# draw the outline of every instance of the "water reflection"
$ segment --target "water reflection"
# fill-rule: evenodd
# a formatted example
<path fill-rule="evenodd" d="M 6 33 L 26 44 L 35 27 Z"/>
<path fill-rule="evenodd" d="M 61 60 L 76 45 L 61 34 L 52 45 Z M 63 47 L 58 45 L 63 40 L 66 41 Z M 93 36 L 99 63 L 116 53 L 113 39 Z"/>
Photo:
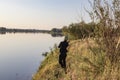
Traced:
<path fill-rule="evenodd" d="M 5 34 L 7 33 L 3 31 L 1 32 L 0 30 L 0 34 Z"/>
<path fill-rule="evenodd" d="M 53 37 L 62 37 L 64 36 L 60 33 L 51 33 L 53 34 L 49 33 L 41 33 L 44 34 L 49 34 Z M 0 31 L 0 35 L 4 35 L 8 33 L 8 32 L 5 31 Z M 16 32 L 12 33 L 14 32 L 9 32 L 9 33 L 16 34 L 20 32 Z M 31 34 L 42 34 L 40 33 L 28 33 Z M 27 32 L 26 33 L 27 35 Z"/>

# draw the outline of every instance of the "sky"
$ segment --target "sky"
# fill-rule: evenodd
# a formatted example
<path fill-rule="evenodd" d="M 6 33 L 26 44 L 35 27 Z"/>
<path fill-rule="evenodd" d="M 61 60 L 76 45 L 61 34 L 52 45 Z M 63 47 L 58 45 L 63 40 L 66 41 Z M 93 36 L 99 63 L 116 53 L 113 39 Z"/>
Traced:
<path fill-rule="evenodd" d="M 13 28 L 22 28 L 27 29 L 25 28 L 36 29 L 47 29 L 58 28 L 62 28 L 63 26 L 67 26 L 72 23 L 76 23 L 81 21 L 81 17 L 82 18 L 87 22 L 91 21 L 90 20 L 89 16 L 87 12 L 86 13 L 84 9 L 85 7 L 88 11 L 90 7 L 88 1 L 89 0 L 0 0 L 0 27 Z"/>

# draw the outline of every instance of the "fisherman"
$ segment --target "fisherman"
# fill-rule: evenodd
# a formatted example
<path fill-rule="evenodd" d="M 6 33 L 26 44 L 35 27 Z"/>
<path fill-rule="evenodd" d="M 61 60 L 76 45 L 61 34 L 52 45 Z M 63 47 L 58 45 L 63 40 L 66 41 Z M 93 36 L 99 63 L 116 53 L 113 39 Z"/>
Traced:
<path fill-rule="evenodd" d="M 67 50 L 68 44 L 67 37 L 65 37 L 64 41 L 60 42 L 59 46 L 57 47 L 60 48 L 59 63 L 60 64 L 62 68 L 66 68 L 66 62 Z"/>

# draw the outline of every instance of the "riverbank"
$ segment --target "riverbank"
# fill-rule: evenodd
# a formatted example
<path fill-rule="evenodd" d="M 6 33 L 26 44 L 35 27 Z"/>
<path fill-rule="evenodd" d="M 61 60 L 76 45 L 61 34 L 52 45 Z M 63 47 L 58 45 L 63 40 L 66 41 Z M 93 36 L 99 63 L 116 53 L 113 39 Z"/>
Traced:
<path fill-rule="evenodd" d="M 59 50 L 56 48 L 54 48 L 54 50 L 50 52 L 48 56 L 46 58 L 42 63 L 35 75 L 33 76 L 33 80 L 66 80 L 119 80 L 120 78 L 120 74 L 119 76 L 120 70 L 120 63 L 116 63 L 116 66 L 111 65 L 110 61 L 109 60 L 104 54 L 105 52 L 99 48 L 99 46 L 94 42 L 96 41 L 89 39 L 90 40 L 85 39 L 87 40 L 74 40 L 70 41 L 67 56 L 66 63 L 67 61 L 67 75 L 64 70 L 65 69 L 62 69 L 58 63 Z"/>

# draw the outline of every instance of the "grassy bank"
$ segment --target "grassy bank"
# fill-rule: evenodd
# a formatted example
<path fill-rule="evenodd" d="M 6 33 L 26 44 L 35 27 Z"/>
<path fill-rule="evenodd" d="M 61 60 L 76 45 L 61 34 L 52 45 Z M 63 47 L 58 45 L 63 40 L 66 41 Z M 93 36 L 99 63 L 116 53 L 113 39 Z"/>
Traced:
<path fill-rule="evenodd" d="M 120 80 L 120 62 L 115 63 L 115 65 L 111 64 L 109 60 L 105 55 L 104 53 L 106 53 L 94 42 L 95 41 L 90 39 L 88 40 L 76 40 L 70 41 L 68 49 L 67 58 L 66 60 L 67 64 L 67 73 L 66 75 L 64 69 L 62 69 L 58 63 L 59 50 L 56 48 L 52 51 L 50 53 L 42 63 L 35 75 L 33 76 L 33 80 Z"/>

